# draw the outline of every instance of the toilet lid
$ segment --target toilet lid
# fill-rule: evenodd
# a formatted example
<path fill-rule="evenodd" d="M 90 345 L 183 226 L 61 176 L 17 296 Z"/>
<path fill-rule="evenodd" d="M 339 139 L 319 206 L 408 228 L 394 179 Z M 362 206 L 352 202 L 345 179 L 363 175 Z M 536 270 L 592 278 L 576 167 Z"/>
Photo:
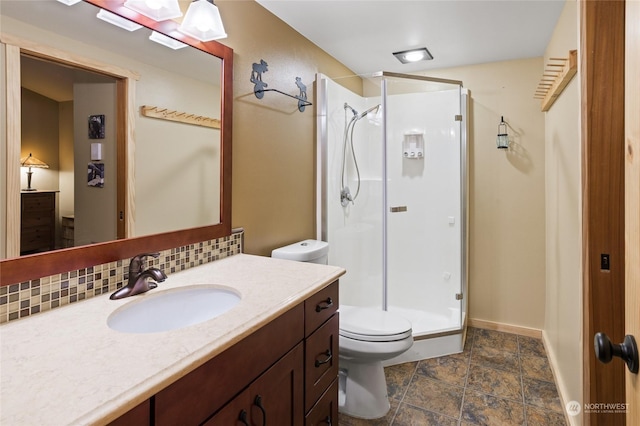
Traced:
<path fill-rule="evenodd" d="M 402 340 L 411 336 L 412 332 L 411 323 L 403 317 L 379 309 L 341 305 L 340 308 L 340 329 L 339 333 L 344 337 L 365 341 L 378 342 L 382 342 Z"/>

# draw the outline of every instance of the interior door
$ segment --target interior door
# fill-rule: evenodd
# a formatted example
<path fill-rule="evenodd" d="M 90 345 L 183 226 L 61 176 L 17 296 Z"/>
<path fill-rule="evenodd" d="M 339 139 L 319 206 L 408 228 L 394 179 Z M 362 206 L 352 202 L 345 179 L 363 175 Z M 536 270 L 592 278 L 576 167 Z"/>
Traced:
<path fill-rule="evenodd" d="M 636 340 L 640 339 L 640 120 L 640 79 L 636 76 L 640 75 L 640 1 L 626 1 L 625 69 L 625 134 L 626 146 L 625 158 L 625 218 L 626 264 L 625 268 L 626 284 L 625 295 L 626 303 L 626 319 L 625 324 L 626 334 L 635 336 Z M 627 425 L 635 425 L 640 424 L 640 376 L 636 374 L 631 374 L 627 369 L 626 376 Z"/>

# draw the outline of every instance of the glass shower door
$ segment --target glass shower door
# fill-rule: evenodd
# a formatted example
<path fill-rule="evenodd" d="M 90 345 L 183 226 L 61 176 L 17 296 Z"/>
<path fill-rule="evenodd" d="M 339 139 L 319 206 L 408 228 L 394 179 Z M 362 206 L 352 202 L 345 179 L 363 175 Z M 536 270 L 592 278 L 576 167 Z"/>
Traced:
<path fill-rule="evenodd" d="M 415 337 L 450 331 L 459 330 L 464 322 L 462 301 L 466 270 L 466 246 L 464 242 L 466 230 L 466 172 L 462 129 L 461 86 L 453 83 L 428 81 L 416 76 L 385 76 L 382 83 L 386 144 L 385 178 L 386 190 L 384 237 L 386 246 L 384 279 L 386 279 L 386 309 L 404 316 L 412 322 Z"/>

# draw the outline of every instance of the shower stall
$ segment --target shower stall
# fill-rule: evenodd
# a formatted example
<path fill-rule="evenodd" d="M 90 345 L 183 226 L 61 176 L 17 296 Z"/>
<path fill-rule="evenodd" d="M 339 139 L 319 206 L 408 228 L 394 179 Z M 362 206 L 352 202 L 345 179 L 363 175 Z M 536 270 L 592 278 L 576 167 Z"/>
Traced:
<path fill-rule="evenodd" d="M 382 72 L 370 77 L 362 77 L 364 97 L 356 94 L 321 73 L 316 78 L 318 112 L 317 123 L 317 238 L 330 243 L 329 264 L 343 266 L 347 271 L 340 284 L 340 304 L 373 307 L 396 313 L 411 321 L 415 344 L 410 351 L 387 363 L 391 364 L 459 352 L 464 347 L 467 300 L 467 161 L 468 93 L 461 82 L 420 76 Z"/>

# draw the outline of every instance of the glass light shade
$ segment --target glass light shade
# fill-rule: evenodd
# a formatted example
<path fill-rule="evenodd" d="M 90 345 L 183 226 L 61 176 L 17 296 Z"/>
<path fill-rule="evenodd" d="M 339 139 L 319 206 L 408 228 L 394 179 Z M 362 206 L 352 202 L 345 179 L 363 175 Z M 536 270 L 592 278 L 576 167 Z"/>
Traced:
<path fill-rule="evenodd" d="M 42 161 L 32 156 L 30 152 L 29 156 L 23 157 L 20 159 L 20 163 L 21 167 L 27 167 L 32 168 L 30 167 L 41 168 L 49 168 L 49 165 Z"/>
<path fill-rule="evenodd" d="M 187 47 L 187 45 L 181 42 L 164 35 L 155 31 L 153 31 L 149 38 L 151 40 L 158 43 L 175 50 Z"/>
<path fill-rule="evenodd" d="M 183 33 L 203 42 L 219 39 L 227 37 L 224 28 L 218 8 L 212 3 L 210 3 L 206 0 L 198 0 L 191 3 L 178 30 Z"/>
<path fill-rule="evenodd" d="M 134 31 L 142 28 L 142 26 L 134 22 L 128 20 L 108 11 L 102 9 L 97 13 L 97 18 L 102 20 L 106 22 L 119 27 L 128 31 Z"/>
<path fill-rule="evenodd" d="M 508 138 L 508 134 L 499 134 L 496 140 L 496 144 L 498 149 L 507 149 L 509 144 Z"/>
<path fill-rule="evenodd" d="M 156 21 L 163 21 L 180 17 L 182 14 L 177 0 L 126 0 L 124 6 Z"/>
<path fill-rule="evenodd" d="M 78 3 L 83 0 L 56 0 L 68 6 L 71 6 Z"/>

